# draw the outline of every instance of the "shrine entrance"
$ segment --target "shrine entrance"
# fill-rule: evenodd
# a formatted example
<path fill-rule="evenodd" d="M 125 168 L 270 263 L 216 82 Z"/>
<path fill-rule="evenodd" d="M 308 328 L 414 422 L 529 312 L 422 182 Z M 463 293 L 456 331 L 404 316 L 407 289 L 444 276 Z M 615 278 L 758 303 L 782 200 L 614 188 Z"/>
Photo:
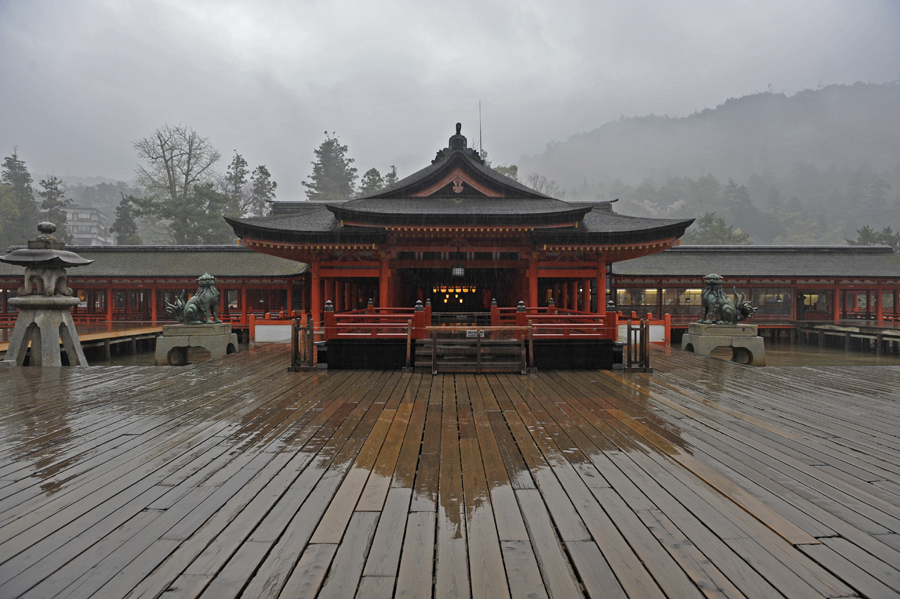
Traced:
<path fill-rule="evenodd" d="M 411 306 L 417 301 L 430 300 L 433 312 L 490 312 L 491 300 L 496 299 L 499 306 L 514 306 L 526 297 L 520 294 L 525 292 L 518 283 L 519 273 L 513 269 L 465 268 L 463 276 L 453 276 L 450 268 L 430 269 L 408 269 L 399 269 L 398 278 L 402 305 Z"/>

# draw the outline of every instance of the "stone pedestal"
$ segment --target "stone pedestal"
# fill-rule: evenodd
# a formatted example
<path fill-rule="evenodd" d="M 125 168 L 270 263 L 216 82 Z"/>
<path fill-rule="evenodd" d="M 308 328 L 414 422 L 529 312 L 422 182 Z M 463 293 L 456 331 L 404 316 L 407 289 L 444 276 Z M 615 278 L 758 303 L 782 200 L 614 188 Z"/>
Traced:
<path fill-rule="evenodd" d="M 709 356 L 712 350 L 719 347 L 731 347 L 733 351 L 732 361 L 757 366 L 765 366 L 765 355 L 763 338 L 758 336 L 757 325 L 721 325 L 693 323 L 689 325 L 688 333 L 683 336 L 681 349 L 703 355 Z"/>
<path fill-rule="evenodd" d="M 200 347 L 209 351 L 213 359 L 237 352 L 238 348 L 237 334 L 231 332 L 231 325 L 226 323 L 220 324 L 192 325 L 164 325 L 162 335 L 157 337 L 155 359 L 157 365 L 184 365 L 188 363 L 187 356 L 188 347 Z"/>
<path fill-rule="evenodd" d="M 0 364 L 10 366 L 23 366 L 30 340 L 31 350 L 30 366 L 62 366 L 60 344 L 61 340 L 71 366 L 86 366 L 87 362 L 80 344 L 73 320 L 70 313 L 70 308 L 79 304 L 80 300 L 76 297 L 31 295 L 9 299 L 9 304 L 18 308 L 18 314 L 5 359 Z"/>

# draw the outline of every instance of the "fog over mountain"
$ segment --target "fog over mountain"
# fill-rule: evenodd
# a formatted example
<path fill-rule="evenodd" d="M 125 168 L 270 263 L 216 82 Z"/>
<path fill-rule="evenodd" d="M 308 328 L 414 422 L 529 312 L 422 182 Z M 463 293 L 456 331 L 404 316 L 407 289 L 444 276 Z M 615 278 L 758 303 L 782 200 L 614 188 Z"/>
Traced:
<path fill-rule="evenodd" d="M 900 227 L 900 83 L 833 85 L 789 95 L 768 92 L 727 100 L 719 106 L 683 117 L 653 116 L 621 118 L 559 143 L 551 143 L 542 154 L 523 157 L 518 164 L 520 173 L 537 172 L 567 188 L 566 199 L 621 199 L 618 211 L 634 214 L 674 214 L 695 216 L 707 211 L 716 211 L 728 221 L 750 233 L 753 242 L 842 243 L 845 237 L 855 237 L 855 229 L 863 225 Z M 726 192 L 730 179 L 753 204 L 738 209 Z M 789 214 L 815 226 L 791 232 Z M 720 191 L 709 194 L 703 183 L 718 183 Z"/>

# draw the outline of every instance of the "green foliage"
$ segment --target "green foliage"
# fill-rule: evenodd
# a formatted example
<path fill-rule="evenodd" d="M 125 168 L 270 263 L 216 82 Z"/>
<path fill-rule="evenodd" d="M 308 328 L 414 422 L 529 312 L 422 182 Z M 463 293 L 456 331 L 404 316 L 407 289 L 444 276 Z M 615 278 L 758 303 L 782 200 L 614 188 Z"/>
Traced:
<path fill-rule="evenodd" d="M 380 173 L 376 168 L 370 168 L 363 176 L 360 182 L 358 193 L 358 197 L 366 197 L 379 191 L 385 186 L 384 179 Z"/>
<path fill-rule="evenodd" d="M 65 184 L 62 180 L 52 175 L 46 179 L 40 180 L 41 190 L 37 194 L 43 199 L 41 203 L 44 219 L 55 224 L 57 229 L 54 235 L 58 240 L 69 243 L 72 237 L 67 228 L 67 217 L 65 209 L 73 201 L 65 197 L 67 191 L 63 188 Z"/>
<path fill-rule="evenodd" d="M 689 245 L 750 245 L 749 234 L 743 233 L 740 229 L 734 230 L 732 226 L 727 225 L 724 219 L 716 216 L 716 212 L 707 212 L 698 218 L 683 236 L 682 243 Z"/>
<path fill-rule="evenodd" d="M 239 154 L 235 152 L 233 159 L 228 168 L 221 185 L 221 191 L 230 197 L 232 206 L 232 212 L 237 213 L 242 212 L 241 208 L 245 201 L 245 188 L 249 172 L 247 161 Z"/>
<path fill-rule="evenodd" d="M 274 201 L 277 183 L 271 180 L 271 175 L 265 165 L 258 166 L 250 173 L 247 162 L 240 154 L 236 153 L 219 185 L 219 190 L 229 197 L 229 206 L 226 214 L 232 216 L 266 216 L 269 212 L 269 203 Z M 247 185 L 249 174 L 249 186 Z"/>
<path fill-rule="evenodd" d="M 139 234 L 138 227 L 134 215 L 133 196 L 122 194 L 120 204 L 115 208 L 116 220 L 110 228 L 110 232 L 117 234 L 117 245 L 142 245 L 143 242 Z"/>
<path fill-rule="evenodd" d="M 232 197 L 225 193 L 216 192 L 213 188 L 213 166 L 221 157 L 208 140 L 189 127 L 163 125 L 149 137 L 136 141 L 134 145 L 140 159 L 144 161 L 137 169 L 138 184 L 145 190 L 145 197 L 132 197 L 136 216 L 143 217 L 161 225 L 171 242 L 181 245 L 231 242 L 234 238 L 233 233 L 222 217 L 233 210 Z"/>
<path fill-rule="evenodd" d="M 396 166 L 391 165 L 391 169 L 384 177 L 384 186 L 387 187 L 396 183 L 399 179 Z"/>
<path fill-rule="evenodd" d="M 24 244 L 35 236 L 37 225 L 42 219 L 38 205 L 35 201 L 32 186 L 32 178 L 24 162 L 18 158 L 16 150 L 14 150 L 12 156 L 5 157 L 0 175 L 0 243 L 0 251 L 11 245 L 17 245 Z"/>
<path fill-rule="evenodd" d="M 350 199 L 354 196 L 354 185 L 357 178 L 357 169 L 351 166 L 354 160 L 347 157 L 348 146 L 340 144 L 338 139 L 326 131 L 326 139 L 315 151 L 316 160 L 312 162 L 313 171 L 310 177 L 311 182 L 303 181 L 302 185 L 307 188 L 306 194 L 309 201 L 338 201 Z"/>
<path fill-rule="evenodd" d="M 846 239 L 846 242 L 851 245 L 884 245 L 892 247 L 896 251 L 900 250 L 900 232 L 894 233 L 890 226 L 886 226 L 880 231 L 876 231 L 867 225 L 857 230 L 857 238 L 854 240 Z"/>
<path fill-rule="evenodd" d="M 493 167 L 495 171 L 514 180 L 518 181 L 518 166 L 514 164 L 507 166 L 501 166 Z"/>
<path fill-rule="evenodd" d="M 242 212 L 259 217 L 268 215 L 270 211 L 270 203 L 275 200 L 275 191 L 277 187 L 277 182 L 273 181 L 269 172 L 265 165 L 260 165 L 255 168 L 251 176 L 250 197 Z"/>

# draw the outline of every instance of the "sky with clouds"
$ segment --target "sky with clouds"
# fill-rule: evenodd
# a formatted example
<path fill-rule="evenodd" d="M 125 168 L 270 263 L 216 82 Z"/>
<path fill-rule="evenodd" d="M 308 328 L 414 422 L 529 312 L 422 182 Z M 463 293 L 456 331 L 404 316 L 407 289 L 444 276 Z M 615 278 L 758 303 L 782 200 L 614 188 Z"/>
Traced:
<path fill-rule="evenodd" d="M 33 173 L 132 179 L 137 158 L 132 144 L 164 123 L 188 125 L 207 137 L 223 156 L 222 172 L 236 150 L 253 166 L 265 163 L 279 185 L 278 199 L 303 199 L 301 181 L 310 175 L 314 149 L 333 131 L 347 146 L 361 173 L 374 166 L 383 172 L 394 164 L 402 177 L 427 165 L 461 120 L 470 144 L 477 143 L 480 100 L 484 147 L 495 164 L 507 164 L 618 117 L 657 114 L 683 116 L 738 96 L 770 90 L 789 94 L 827 84 L 878 83 L 900 79 L 900 3 L 895 0 L 636 0 L 478 1 L 346 0 L 149 0 L 129 2 L 105 0 L 0 0 L 0 151 L 7 157 L 15 146 Z"/>

